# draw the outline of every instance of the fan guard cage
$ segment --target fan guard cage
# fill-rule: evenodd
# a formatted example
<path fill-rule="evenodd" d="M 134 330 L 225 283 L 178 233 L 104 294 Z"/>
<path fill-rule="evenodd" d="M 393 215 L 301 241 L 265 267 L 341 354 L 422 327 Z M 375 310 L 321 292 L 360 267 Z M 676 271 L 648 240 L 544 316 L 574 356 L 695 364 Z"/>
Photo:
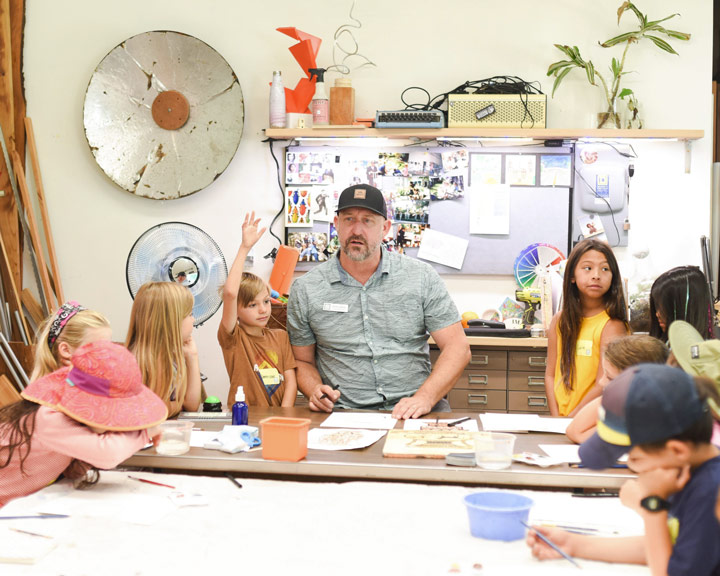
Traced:
<path fill-rule="evenodd" d="M 170 267 L 179 258 L 190 258 L 198 268 L 197 281 L 188 286 L 194 297 L 193 315 L 195 319 L 195 326 L 200 326 L 216 312 L 222 303 L 220 288 L 226 281 L 228 272 L 225 259 L 219 247 L 211 237 L 198 227 L 182 222 L 166 222 L 152 227 L 143 233 L 135 242 L 129 254 L 126 267 L 126 277 L 128 288 L 133 299 L 142 285 L 152 281 L 171 281 Z"/>

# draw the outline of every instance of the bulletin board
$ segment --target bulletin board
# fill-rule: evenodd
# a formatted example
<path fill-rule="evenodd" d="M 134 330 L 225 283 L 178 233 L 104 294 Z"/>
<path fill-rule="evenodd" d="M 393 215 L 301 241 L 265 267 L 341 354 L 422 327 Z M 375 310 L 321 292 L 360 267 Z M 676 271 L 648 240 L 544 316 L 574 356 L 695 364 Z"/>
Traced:
<path fill-rule="evenodd" d="M 327 147 L 293 146 L 286 149 L 285 202 L 286 243 L 302 253 L 297 270 L 309 270 L 340 248 L 332 221 L 335 214 L 337 199 L 344 188 L 354 184 L 368 183 L 383 191 L 393 225 L 385 243 L 389 250 L 397 250 L 398 230 L 402 225 L 405 245 L 403 252 L 410 257 L 422 256 L 423 238 L 435 237 L 436 250 L 459 253 L 467 242 L 464 258 L 449 258 L 451 265 L 427 260 L 441 274 L 512 275 L 515 260 L 522 250 L 531 244 L 544 243 L 554 246 L 567 255 L 570 242 L 570 228 L 573 158 L 570 148 L 521 147 L 481 148 L 438 147 Z M 477 220 L 495 212 L 503 213 L 499 228 L 478 226 Z M 497 190 L 502 201 L 478 204 L 479 199 L 486 199 Z"/>

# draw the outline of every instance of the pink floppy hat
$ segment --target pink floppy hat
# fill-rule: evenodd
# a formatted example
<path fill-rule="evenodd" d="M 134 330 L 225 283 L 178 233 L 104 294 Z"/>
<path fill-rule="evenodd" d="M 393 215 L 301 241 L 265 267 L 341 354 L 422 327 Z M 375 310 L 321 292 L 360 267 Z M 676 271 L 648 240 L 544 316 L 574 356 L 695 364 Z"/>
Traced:
<path fill-rule="evenodd" d="M 84 424 L 113 431 L 125 431 L 142 429 L 154 426 L 165 420 L 168 412 L 165 404 L 159 397 L 143 384 L 140 370 L 132 353 L 122 346 L 106 341 L 97 341 L 78 348 L 72 356 L 72 366 L 59 369 L 27 386 L 21 395 L 26 399 L 55 409 Z"/>

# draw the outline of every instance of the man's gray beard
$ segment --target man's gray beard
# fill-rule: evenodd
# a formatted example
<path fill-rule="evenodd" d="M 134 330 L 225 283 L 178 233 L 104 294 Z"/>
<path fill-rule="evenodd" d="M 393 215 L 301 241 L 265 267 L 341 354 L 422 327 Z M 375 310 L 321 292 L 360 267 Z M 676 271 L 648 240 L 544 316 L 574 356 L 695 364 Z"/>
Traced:
<path fill-rule="evenodd" d="M 352 252 L 347 248 L 352 238 L 347 240 L 345 244 L 342 248 L 342 252 L 351 260 L 357 262 L 361 262 L 366 260 L 371 257 L 381 244 L 379 242 L 372 247 L 365 243 L 366 248 L 361 252 Z"/>

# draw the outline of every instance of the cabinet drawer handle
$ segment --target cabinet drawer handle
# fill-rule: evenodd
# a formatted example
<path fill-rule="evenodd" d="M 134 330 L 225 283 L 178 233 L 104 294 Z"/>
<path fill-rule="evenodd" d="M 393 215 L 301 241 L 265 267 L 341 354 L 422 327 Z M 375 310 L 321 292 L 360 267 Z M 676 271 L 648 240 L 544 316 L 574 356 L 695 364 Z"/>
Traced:
<path fill-rule="evenodd" d="M 543 396 L 528 396 L 528 406 L 541 407 L 547 407 L 548 404 L 547 397 Z"/>
<path fill-rule="evenodd" d="M 485 394 L 468 394 L 468 404 L 476 404 L 487 405 L 488 401 L 488 396 Z"/>
<path fill-rule="evenodd" d="M 544 387 L 545 384 L 544 377 L 533 376 L 529 376 L 528 379 L 528 386 L 540 386 Z"/>
<path fill-rule="evenodd" d="M 528 362 L 529 366 L 540 367 L 546 367 L 547 363 L 546 362 L 546 357 L 543 357 L 532 356 L 528 357 Z"/>
<path fill-rule="evenodd" d="M 475 384 L 488 385 L 488 376 L 484 374 L 468 374 L 468 382 L 471 384 Z"/>
<path fill-rule="evenodd" d="M 486 354 L 472 354 L 470 362 L 471 365 L 488 365 L 489 361 L 489 356 Z"/>

